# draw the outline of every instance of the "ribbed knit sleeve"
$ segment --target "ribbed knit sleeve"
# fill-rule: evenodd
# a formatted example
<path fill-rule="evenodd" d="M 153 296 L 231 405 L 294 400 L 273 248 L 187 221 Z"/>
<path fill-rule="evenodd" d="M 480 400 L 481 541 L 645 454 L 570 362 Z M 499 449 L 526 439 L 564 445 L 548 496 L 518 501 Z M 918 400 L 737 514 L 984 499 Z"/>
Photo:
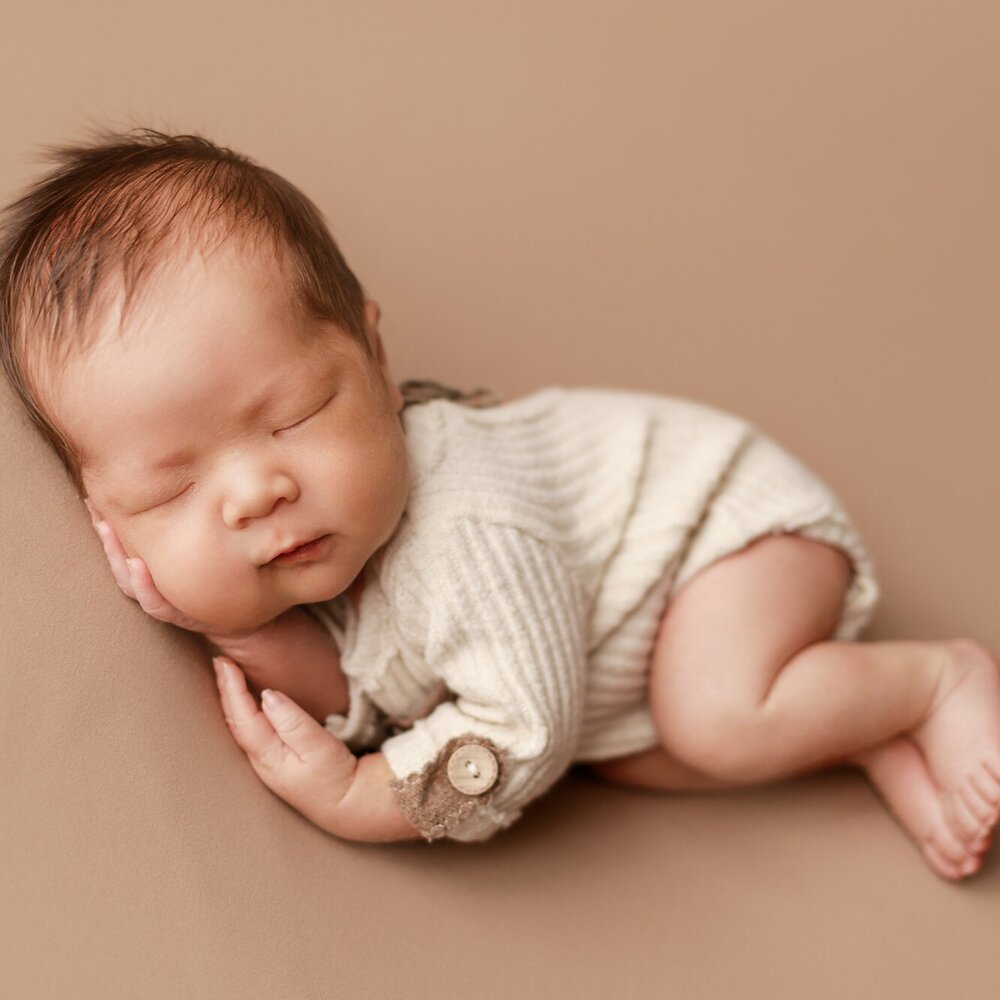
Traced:
<path fill-rule="evenodd" d="M 424 589 L 430 617 L 426 653 L 427 666 L 443 680 L 454 697 L 380 747 L 396 779 L 392 784 L 403 813 L 427 839 L 482 840 L 517 820 L 525 805 L 549 789 L 570 765 L 579 735 L 584 705 L 585 609 L 573 577 L 554 541 L 541 540 L 521 527 L 463 515 L 449 525 L 447 544 L 437 549 L 435 559 L 409 564 L 407 586 Z"/>

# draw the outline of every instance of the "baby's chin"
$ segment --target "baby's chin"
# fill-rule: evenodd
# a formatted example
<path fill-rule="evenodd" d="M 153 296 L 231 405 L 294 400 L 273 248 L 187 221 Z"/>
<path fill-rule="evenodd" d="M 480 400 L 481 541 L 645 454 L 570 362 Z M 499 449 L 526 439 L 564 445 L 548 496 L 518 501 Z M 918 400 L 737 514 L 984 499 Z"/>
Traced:
<path fill-rule="evenodd" d="M 304 604 L 319 603 L 337 596 L 338 591 L 334 592 L 326 595 L 325 591 L 316 591 L 316 597 L 311 591 L 298 599 L 290 597 L 269 600 L 266 604 L 251 608 L 247 605 L 240 607 L 202 607 L 202 613 L 191 616 L 209 626 L 204 629 L 205 634 L 222 636 L 234 633 L 242 633 L 259 629 L 294 607 Z"/>
<path fill-rule="evenodd" d="M 170 575 L 162 573 L 161 592 L 164 598 L 187 617 L 204 625 L 201 631 L 209 635 L 223 635 L 260 628 L 293 607 L 332 600 L 351 586 L 351 579 L 337 567 L 326 567 L 318 565 L 272 575 L 263 570 L 251 578 L 208 572 Z"/>

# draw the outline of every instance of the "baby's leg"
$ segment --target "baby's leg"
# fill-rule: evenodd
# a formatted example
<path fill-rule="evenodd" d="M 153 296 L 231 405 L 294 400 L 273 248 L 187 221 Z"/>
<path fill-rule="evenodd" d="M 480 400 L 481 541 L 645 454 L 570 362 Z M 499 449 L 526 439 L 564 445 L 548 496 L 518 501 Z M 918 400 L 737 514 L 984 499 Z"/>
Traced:
<path fill-rule="evenodd" d="M 652 789 L 677 791 L 716 790 L 734 787 L 739 783 L 710 776 L 691 767 L 669 753 L 662 747 L 657 747 L 625 756 L 587 764 L 588 769 L 604 780 L 613 783 Z"/>
<path fill-rule="evenodd" d="M 838 622 L 850 572 L 846 556 L 834 547 L 796 535 L 767 536 L 698 573 L 671 599 L 661 624 L 651 664 L 650 695 L 654 717 L 665 749 L 693 768 L 724 781 L 751 784 L 806 773 L 837 764 L 854 764 L 867 770 L 877 758 L 871 752 L 906 734 L 925 757 L 934 797 L 922 794 L 923 810 L 933 800 L 935 816 L 924 816 L 924 831 L 941 829 L 943 818 L 952 832 L 952 843 L 938 845 L 955 862 L 959 847 L 970 848 L 996 824 L 1000 790 L 1000 668 L 983 646 L 962 640 L 933 642 L 899 641 L 865 643 L 826 641 Z M 879 776 L 883 795 L 891 768 L 881 767 Z"/>

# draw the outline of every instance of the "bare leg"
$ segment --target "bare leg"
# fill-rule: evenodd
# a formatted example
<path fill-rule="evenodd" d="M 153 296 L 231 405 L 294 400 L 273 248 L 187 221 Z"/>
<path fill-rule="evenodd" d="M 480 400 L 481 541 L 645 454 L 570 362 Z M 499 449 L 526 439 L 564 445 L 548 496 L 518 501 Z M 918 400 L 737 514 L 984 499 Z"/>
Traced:
<path fill-rule="evenodd" d="M 715 776 L 748 785 L 798 775 L 846 761 L 847 757 L 907 733 L 927 717 L 946 672 L 948 652 L 944 643 L 899 641 L 871 642 L 820 641 L 795 653 L 775 673 L 769 685 L 752 699 L 725 705 L 706 727 L 704 714 L 696 731 L 690 719 L 681 719 L 684 699 L 674 708 L 668 700 L 660 719 L 669 747 L 684 761 Z M 719 701 L 736 701 L 736 695 L 729 693 Z"/>
<path fill-rule="evenodd" d="M 623 757 L 588 764 L 591 771 L 608 782 L 650 789 L 678 791 L 713 790 L 733 787 L 738 783 L 709 776 L 689 766 L 670 754 L 660 746 L 652 749 Z"/>
<path fill-rule="evenodd" d="M 775 779 L 845 760 L 849 756 L 884 743 L 917 727 L 928 715 L 947 670 L 948 652 L 944 643 L 909 641 L 853 642 L 822 641 L 808 646 L 786 661 L 755 711 L 748 736 L 752 744 L 746 748 L 747 776 L 755 781 Z"/>
<path fill-rule="evenodd" d="M 938 643 L 890 642 L 868 643 L 817 643 L 793 657 L 779 674 L 762 705 L 763 772 L 790 766 L 796 760 L 809 762 L 832 755 L 883 768 L 885 761 L 863 753 L 906 733 L 922 754 L 937 788 L 944 817 L 956 836 L 969 847 L 989 833 L 1000 815 L 1000 669 L 987 649 L 966 639 Z"/>
<path fill-rule="evenodd" d="M 988 832 L 967 844 L 958 837 L 944 818 L 939 789 L 932 778 L 920 749 L 908 737 L 900 737 L 846 759 L 843 763 L 864 772 L 889 811 L 914 842 L 932 868 L 948 878 L 956 879 L 978 872 L 982 862 L 981 856 L 990 846 L 992 835 Z M 710 777 L 684 764 L 660 747 L 635 754 L 587 765 L 597 776 L 608 782 L 635 787 L 680 792 L 731 788 L 741 783 Z"/>
<path fill-rule="evenodd" d="M 939 874 L 954 878 L 976 871 L 1000 812 L 1000 680 L 996 663 L 985 648 L 965 639 L 940 642 L 818 642 L 799 652 L 781 669 L 762 702 L 731 729 L 723 755 L 694 758 L 711 775 L 746 784 L 770 781 L 848 763 L 864 769 L 891 811 Z"/>
<path fill-rule="evenodd" d="M 730 783 L 751 784 L 798 775 L 845 762 L 864 768 L 895 810 L 915 840 L 946 829 L 934 846 L 952 862 L 964 861 L 990 832 L 1000 813 L 1000 666 L 985 647 L 970 640 L 851 642 L 829 640 L 839 618 L 850 567 L 841 551 L 813 540 L 787 535 L 763 539 L 699 572 L 674 595 L 663 616 L 651 664 L 650 700 L 665 750 L 695 770 Z M 939 875 L 954 876 L 933 851 L 924 853 Z M 906 737 L 921 757 L 895 740 Z"/>

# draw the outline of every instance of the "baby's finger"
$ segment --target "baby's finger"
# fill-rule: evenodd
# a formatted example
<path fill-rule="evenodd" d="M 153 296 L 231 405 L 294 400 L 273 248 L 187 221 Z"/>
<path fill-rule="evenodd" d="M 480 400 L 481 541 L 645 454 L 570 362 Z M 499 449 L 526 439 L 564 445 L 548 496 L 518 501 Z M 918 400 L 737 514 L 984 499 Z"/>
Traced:
<path fill-rule="evenodd" d="M 262 692 L 262 705 L 265 713 L 279 737 L 300 760 L 306 762 L 319 756 L 327 756 L 340 750 L 346 759 L 353 760 L 353 756 L 343 743 L 335 737 L 294 701 L 282 693 L 267 689 Z"/>
<path fill-rule="evenodd" d="M 131 585 L 129 569 L 126 562 L 126 554 L 112 528 L 104 521 L 98 521 L 95 526 L 101 540 L 113 574 L 120 588 L 130 597 L 134 599 L 135 595 Z"/>
<path fill-rule="evenodd" d="M 171 603 L 163 597 L 156 587 L 148 567 L 142 558 L 136 557 L 125 560 L 130 573 L 131 586 L 137 600 L 145 611 L 153 617 L 163 621 L 173 621 L 176 616 L 176 611 Z"/>
<path fill-rule="evenodd" d="M 258 708 L 255 700 L 247 687 L 243 673 L 230 658 L 217 657 L 212 660 L 216 669 L 224 716 L 236 742 L 244 750 L 255 770 L 270 773 L 280 770 L 281 763 L 288 752 L 284 744 L 266 717 Z"/>

